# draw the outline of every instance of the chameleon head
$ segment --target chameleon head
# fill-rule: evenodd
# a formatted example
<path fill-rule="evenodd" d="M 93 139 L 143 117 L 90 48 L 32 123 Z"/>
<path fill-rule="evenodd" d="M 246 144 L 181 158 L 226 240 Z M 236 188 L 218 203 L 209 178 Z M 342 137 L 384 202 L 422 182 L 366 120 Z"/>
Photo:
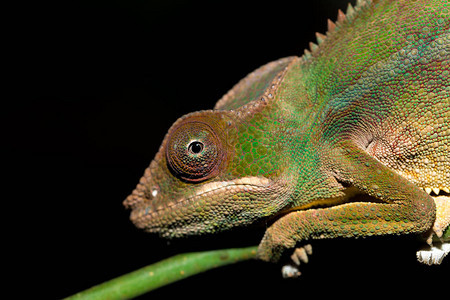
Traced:
<path fill-rule="evenodd" d="M 147 169 L 133 193 L 124 202 L 125 206 L 132 209 L 131 218 L 136 226 L 150 232 L 156 232 L 165 237 L 176 237 L 221 231 L 233 227 L 253 222 L 258 219 L 272 214 L 282 208 L 280 193 L 283 189 L 278 188 L 280 182 L 262 175 L 257 168 L 242 168 L 240 165 L 245 154 L 238 145 L 238 133 L 244 125 L 231 111 L 204 111 L 186 115 L 175 122 L 166 136 L 159 151 Z"/>

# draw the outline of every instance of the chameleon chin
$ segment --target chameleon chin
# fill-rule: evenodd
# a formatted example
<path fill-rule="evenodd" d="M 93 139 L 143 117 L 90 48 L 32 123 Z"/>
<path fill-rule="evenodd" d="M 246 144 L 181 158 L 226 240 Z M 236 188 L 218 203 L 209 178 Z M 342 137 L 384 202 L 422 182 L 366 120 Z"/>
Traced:
<path fill-rule="evenodd" d="M 345 237 L 350 238 L 383 235 L 421 234 L 425 236 L 424 248 L 417 253 L 418 260 L 427 264 L 439 264 L 449 251 L 450 189 L 450 4 L 447 0 L 425 1 L 361 1 L 354 8 L 349 4 L 346 13 L 339 11 L 336 23 L 329 20 L 327 34 L 316 33 L 317 39 L 303 55 L 283 58 L 260 67 L 243 79 L 218 101 L 213 109 L 188 114 L 177 120 L 169 130 L 158 152 L 133 192 L 123 203 L 132 210 L 130 219 L 140 228 L 167 238 L 214 233 L 270 219 L 275 220 L 267 229 L 259 246 L 258 255 L 261 260 L 277 262 L 285 250 L 294 251 L 293 266 L 284 270 L 286 274 L 295 274 L 297 264 L 312 252 L 309 246 L 294 250 L 296 245 L 314 239 Z"/>

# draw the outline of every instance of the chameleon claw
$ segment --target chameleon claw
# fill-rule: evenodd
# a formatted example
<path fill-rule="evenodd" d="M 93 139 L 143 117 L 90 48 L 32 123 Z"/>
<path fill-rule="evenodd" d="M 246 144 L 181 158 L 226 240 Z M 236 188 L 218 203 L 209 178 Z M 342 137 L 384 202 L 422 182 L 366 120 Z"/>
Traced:
<path fill-rule="evenodd" d="M 302 247 L 299 247 L 295 249 L 291 256 L 291 263 L 283 266 L 281 269 L 281 273 L 284 279 L 285 278 L 297 278 L 301 276 L 302 274 L 299 269 L 299 267 L 302 262 L 306 264 L 309 260 L 307 256 L 312 254 L 312 248 L 311 244 L 307 244 Z"/>
<path fill-rule="evenodd" d="M 301 274 L 300 270 L 299 272 L 299 267 L 302 262 L 307 264 L 309 260 L 308 255 L 312 255 L 312 246 L 309 244 L 302 246 L 295 249 L 293 253 L 290 257 L 291 261 L 291 263 L 283 266 L 281 272 L 282 270 L 282 274 L 283 278 L 298 278 Z"/>
<path fill-rule="evenodd" d="M 416 252 L 417 258 L 417 260 L 422 263 L 429 265 L 440 265 L 446 255 L 450 252 L 450 243 L 438 243 L 438 245 L 436 246 L 428 246 Z"/>
<path fill-rule="evenodd" d="M 309 244 L 306 245 L 295 249 L 293 254 L 292 254 L 290 258 L 291 258 L 295 265 L 299 266 L 301 262 L 306 263 L 309 261 L 308 256 L 312 254 L 312 246 Z"/>
<path fill-rule="evenodd" d="M 285 278 L 298 278 L 301 274 L 297 266 L 289 265 L 284 265 L 282 268 L 282 277 Z"/>
<path fill-rule="evenodd" d="M 303 247 L 308 255 L 312 255 L 312 246 L 311 244 L 307 244 Z"/>

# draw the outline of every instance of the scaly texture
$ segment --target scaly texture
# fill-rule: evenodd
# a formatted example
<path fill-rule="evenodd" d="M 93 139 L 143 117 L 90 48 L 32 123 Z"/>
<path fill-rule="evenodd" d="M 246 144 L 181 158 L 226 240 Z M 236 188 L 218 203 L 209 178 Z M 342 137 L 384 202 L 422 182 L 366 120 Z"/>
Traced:
<path fill-rule="evenodd" d="M 450 185 L 450 80 L 450 3 L 446 0 L 418 1 L 359 1 L 354 9 L 350 4 L 345 14 L 339 10 L 336 24 L 329 20 L 327 35 L 317 33 L 317 44 L 312 43 L 303 56 L 284 58 L 261 67 L 242 80 L 216 104 L 215 109 L 188 114 L 177 121 L 168 132 L 159 151 L 134 191 L 124 202 L 132 210 L 131 219 L 139 227 L 167 238 L 216 232 L 265 220 L 272 221 L 259 247 L 259 258 L 276 262 L 286 249 L 295 247 L 298 242 L 316 238 L 353 237 L 393 234 L 428 233 L 430 242 L 434 230 L 439 238 L 448 224 L 448 196 Z M 443 197 L 433 201 L 430 192 Z"/>

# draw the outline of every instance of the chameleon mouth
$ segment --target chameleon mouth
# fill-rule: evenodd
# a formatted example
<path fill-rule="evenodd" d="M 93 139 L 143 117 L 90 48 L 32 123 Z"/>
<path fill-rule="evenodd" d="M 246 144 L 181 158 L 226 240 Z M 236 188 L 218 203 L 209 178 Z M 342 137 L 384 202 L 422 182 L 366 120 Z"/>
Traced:
<path fill-rule="evenodd" d="M 179 198 L 175 201 L 166 202 L 159 199 L 162 195 L 154 193 L 153 200 L 143 200 L 131 213 L 131 220 L 138 228 L 142 228 L 148 232 L 155 232 L 165 237 L 173 237 L 189 235 L 212 231 L 212 228 L 220 226 L 218 230 L 230 227 L 224 223 L 230 223 L 225 218 L 230 217 L 236 222 L 241 222 L 248 219 L 247 217 L 240 220 L 237 216 L 240 214 L 245 214 L 242 203 L 247 203 L 246 208 L 258 208 L 263 200 L 257 199 L 256 195 L 260 196 L 265 195 L 269 197 L 274 196 L 276 189 L 273 182 L 269 179 L 262 177 L 250 176 L 228 181 L 219 181 L 206 183 L 196 189 L 191 196 Z"/>

